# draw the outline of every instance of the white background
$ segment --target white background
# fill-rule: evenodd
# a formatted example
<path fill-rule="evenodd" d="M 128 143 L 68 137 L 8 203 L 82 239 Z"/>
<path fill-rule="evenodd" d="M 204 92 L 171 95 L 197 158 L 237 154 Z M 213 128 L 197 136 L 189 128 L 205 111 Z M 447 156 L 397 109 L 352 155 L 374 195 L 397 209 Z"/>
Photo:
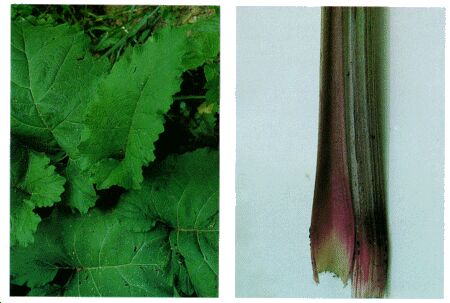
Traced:
<path fill-rule="evenodd" d="M 164 4 L 171 5 L 221 5 L 221 185 L 220 198 L 221 206 L 220 261 L 219 287 L 220 299 L 179 299 L 175 301 L 192 302 L 230 302 L 241 301 L 250 302 L 261 301 L 256 299 L 235 299 L 235 253 L 235 173 L 234 169 L 235 157 L 236 127 L 235 102 L 236 68 L 235 61 L 236 33 L 236 5 L 262 6 L 293 6 L 304 5 L 308 6 L 331 5 L 370 5 L 393 6 L 436 6 L 443 7 L 448 5 L 446 0 L 396 0 L 291 0 L 164 0 Z M 0 142 L 1 146 L 0 169 L 0 179 L 2 207 L 0 213 L 0 302 L 97 302 L 97 299 L 85 298 L 13 298 L 9 297 L 9 229 L 9 86 L 10 80 L 9 76 L 10 56 L 9 50 L 10 38 L 10 3 L 21 3 L 21 1 L 0 1 L 0 26 L 1 30 L 0 67 L 0 90 L 2 105 L 0 112 Z M 138 0 L 106 1 L 88 0 L 84 1 L 74 0 L 49 0 L 44 3 L 65 4 L 161 4 L 162 0 Z M 102 302 L 149 302 L 149 298 L 112 298 L 100 300 Z M 151 299 L 152 302 L 168 302 L 174 299 Z M 446 207 L 445 212 L 446 221 L 450 220 L 450 210 Z M 420 275 L 410 277 L 415 281 L 420 281 L 424 278 Z M 446 74 L 448 79 L 450 69 L 446 63 Z M 26 3 L 43 3 L 42 1 L 31 0 Z M 265 302 L 279 302 L 279 299 L 270 299 Z M 449 241 L 445 241 L 445 247 L 448 252 Z M 445 268 L 450 271 L 450 266 L 445 262 Z M 446 171 L 449 172 L 449 167 L 446 163 Z M 281 301 L 300 301 L 299 299 Z M 446 122 L 447 131 L 450 124 Z M 448 229 L 444 234 L 449 235 Z M 410 266 L 415 266 L 413 261 Z M 446 282 L 447 288 L 450 284 Z"/>
<path fill-rule="evenodd" d="M 237 199 L 236 226 L 236 296 L 250 297 L 351 297 L 351 286 L 344 288 L 340 280 L 325 274 L 321 275 L 321 282 L 317 287 L 312 279 L 308 231 L 310 224 L 316 164 L 319 98 L 320 8 L 247 7 L 237 9 L 237 132 L 236 177 Z M 386 120 L 388 180 L 387 185 L 388 216 L 391 240 L 390 297 L 411 298 L 438 298 L 443 296 L 444 126 L 444 43 L 445 11 L 441 9 L 421 9 L 399 8 L 388 10 L 388 72 Z"/>

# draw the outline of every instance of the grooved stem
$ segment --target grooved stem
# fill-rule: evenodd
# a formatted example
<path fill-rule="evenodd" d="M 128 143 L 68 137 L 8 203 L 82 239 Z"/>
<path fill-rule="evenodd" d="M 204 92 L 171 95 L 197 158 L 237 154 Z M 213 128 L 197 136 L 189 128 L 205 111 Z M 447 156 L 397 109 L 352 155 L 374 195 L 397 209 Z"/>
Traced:
<path fill-rule="evenodd" d="M 375 28 L 380 19 L 376 8 L 349 8 L 335 7 L 322 9 L 320 102 L 319 139 L 316 179 L 311 227 L 310 232 L 312 262 L 315 282 L 319 282 L 318 273 L 328 271 L 335 273 L 346 283 L 351 277 L 352 285 L 352 295 L 359 298 L 384 296 L 387 282 L 388 264 L 388 235 L 385 200 L 381 121 L 381 95 L 379 91 L 377 67 L 377 51 L 380 46 L 375 43 Z"/>

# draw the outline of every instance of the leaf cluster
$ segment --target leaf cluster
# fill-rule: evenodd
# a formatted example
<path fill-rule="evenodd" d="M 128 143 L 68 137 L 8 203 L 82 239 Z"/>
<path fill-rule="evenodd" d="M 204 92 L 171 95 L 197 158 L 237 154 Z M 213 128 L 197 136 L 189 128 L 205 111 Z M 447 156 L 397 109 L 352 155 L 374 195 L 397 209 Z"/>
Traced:
<path fill-rule="evenodd" d="M 52 6 L 46 10 L 64 11 L 59 20 L 33 6 L 15 6 L 13 10 L 11 44 L 11 284 L 29 289 L 28 295 L 101 296 L 217 296 L 218 258 L 218 151 L 219 61 L 219 11 L 208 8 L 133 7 L 124 22 L 143 25 L 132 35 L 142 37 L 144 30 L 148 30 L 144 39 L 121 48 L 114 58 L 99 55 L 99 51 L 110 52 L 116 43 L 103 48 L 93 42 L 92 32 L 86 31 L 86 24 L 67 22 L 67 17 L 76 20 L 82 7 Z M 161 20 L 150 29 L 145 16 L 157 16 Z M 99 9 L 94 7 L 88 15 L 98 17 Z M 114 31 L 104 29 L 104 33 L 114 37 Z M 131 17 L 134 12 L 139 18 Z"/>

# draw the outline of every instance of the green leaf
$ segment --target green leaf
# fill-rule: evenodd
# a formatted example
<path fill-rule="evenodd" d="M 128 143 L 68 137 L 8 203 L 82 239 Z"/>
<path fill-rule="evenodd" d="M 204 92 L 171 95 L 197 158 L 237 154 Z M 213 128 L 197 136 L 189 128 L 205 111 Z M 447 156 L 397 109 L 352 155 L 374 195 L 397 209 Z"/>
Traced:
<path fill-rule="evenodd" d="M 214 62 L 205 65 L 204 70 L 206 81 L 205 88 L 207 91 L 206 96 L 206 100 L 210 103 L 218 104 L 219 103 L 220 95 L 219 87 L 220 81 L 220 66 L 218 62 Z"/>
<path fill-rule="evenodd" d="M 170 272 L 171 251 L 168 242 L 168 231 L 164 228 L 155 228 L 151 232 L 139 233 L 129 231 L 122 226 L 114 213 L 104 214 L 98 211 L 93 211 L 83 216 L 59 213 L 45 220 L 39 227 L 36 237 L 36 242 L 28 248 L 12 248 L 11 273 L 15 284 L 25 284 L 32 288 L 44 288 L 51 283 L 59 270 L 71 270 L 72 274 L 65 287 L 64 296 L 169 296 L 173 295 L 172 284 L 173 278 Z"/>
<path fill-rule="evenodd" d="M 172 261 L 173 269 L 175 273 L 175 278 L 174 285 L 175 291 L 178 296 L 182 296 L 186 297 L 193 296 L 196 290 L 193 287 L 192 282 L 190 278 L 183 260 L 181 256 L 176 252 L 173 256 Z"/>
<path fill-rule="evenodd" d="M 11 17 L 12 19 L 16 19 L 17 17 L 21 16 L 25 17 L 31 15 L 33 8 L 33 6 L 31 5 L 27 5 L 19 4 L 21 5 L 16 4 L 12 4 L 11 7 Z"/>
<path fill-rule="evenodd" d="M 171 227 L 171 247 L 182 256 L 195 292 L 200 296 L 217 297 L 218 253 L 218 218 L 219 209 L 218 198 L 219 180 L 218 175 L 219 171 L 218 152 L 202 149 L 176 157 L 170 157 L 154 169 L 150 177 L 144 181 L 141 190 L 130 192 L 121 197 L 117 210 L 126 226 L 134 230 L 148 231 L 156 221 L 160 221 Z M 136 214 L 140 214 L 137 219 Z"/>
<path fill-rule="evenodd" d="M 187 38 L 186 31 L 182 29 L 172 29 L 166 27 L 155 37 L 142 46 L 127 50 L 124 55 L 114 66 L 110 74 L 99 86 L 94 100 L 89 106 L 86 121 L 87 126 L 82 135 L 82 143 L 79 148 L 83 155 L 82 169 L 89 168 L 97 184 L 97 188 L 102 189 L 108 188 L 113 185 L 119 185 L 125 188 L 138 188 L 142 180 L 142 166 L 147 164 L 154 159 L 154 143 L 163 129 L 164 118 L 163 114 L 168 111 L 172 102 L 171 96 L 179 90 L 182 70 L 181 61 L 183 56 Z"/>
<path fill-rule="evenodd" d="M 95 205 L 97 199 L 97 195 L 89 175 L 88 172 L 84 171 L 80 168 L 79 161 L 69 159 L 65 172 L 65 176 L 71 181 L 67 184 L 67 188 L 64 196 L 65 200 L 70 207 L 77 209 L 80 213 L 85 214 L 89 209 Z"/>
<path fill-rule="evenodd" d="M 41 220 L 39 216 L 33 212 L 35 206 L 26 199 L 26 195 L 22 194 L 21 191 L 13 188 L 11 191 L 11 208 L 11 245 L 19 244 L 23 246 L 26 246 L 34 241 L 34 237 L 33 235 L 37 228 L 37 227 Z"/>
<path fill-rule="evenodd" d="M 82 169 L 89 169 L 98 189 L 106 189 L 116 184 L 127 189 L 139 189 L 143 180 L 142 168 L 154 160 L 154 143 L 164 129 L 164 115 L 169 109 L 173 101 L 172 96 L 179 91 L 182 73 L 188 69 L 197 67 L 218 54 L 218 17 L 213 19 L 177 28 L 166 27 L 152 37 L 142 46 L 127 50 L 123 57 L 115 64 L 110 75 L 100 84 L 94 101 L 89 106 L 86 121 L 87 126 L 82 135 L 82 142 L 79 148 L 83 154 Z"/>
<path fill-rule="evenodd" d="M 89 40 L 84 33 L 66 24 L 54 27 L 50 26 L 33 26 L 26 21 L 12 22 L 11 45 L 11 59 L 12 63 L 11 78 L 11 129 L 13 134 L 32 142 L 36 145 L 36 149 L 46 151 L 60 147 L 73 158 L 77 155 L 76 147 L 79 143 L 85 108 L 88 101 L 98 82 L 109 66 L 106 60 L 95 60 L 88 51 Z"/>
<path fill-rule="evenodd" d="M 26 21 L 12 22 L 11 45 L 11 59 L 12 63 L 11 80 L 11 132 L 28 143 L 34 148 L 41 151 L 54 151 L 62 148 L 70 157 L 69 163 L 79 157 L 77 149 L 79 144 L 86 106 L 103 74 L 109 69 L 108 61 L 95 59 L 88 51 L 89 40 L 83 32 L 66 24 L 54 27 L 50 26 L 33 26 Z M 95 203 L 92 199 L 93 185 L 85 175 L 82 180 L 74 179 L 81 174 L 75 171 L 72 164 L 67 176 L 70 192 L 68 199 L 69 205 L 78 209 L 82 212 Z M 80 192 L 89 193 L 87 197 Z"/>
<path fill-rule="evenodd" d="M 188 31 L 190 42 L 187 47 L 187 53 L 183 59 L 183 64 L 186 70 L 196 68 L 206 62 L 212 62 L 218 56 L 220 49 L 220 37 L 219 33 L 220 23 L 220 19 L 218 15 L 215 15 L 206 19 L 201 19 L 192 25 L 192 29 Z"/>
<path fill-rule="evenodd" d="M 36 153 L 31 151 L 29 154 L 29 163 L 26 175 L 23 181 L 17 185 L 20 189 L 30 194 L 28 201 L 38 207 L 48 207 L 61 200 L 60 196 L 64 189 L 65 178 L 56 173 L 54 165 L 50 165 L 50 159 L 42 153 Z"/>
<path fill-rule="evenodd" d="M 65 178 L 57 174 L 53 165 L 50 165 L 50 159 L 43 154 L 30 151 L 28 155 L 28 168 L 21 178 L 20 165 L 26 165 L 23 156 L 23 152 L 19 152 L 17 147 L 12 150 L 18 153 L 18 159 L 13 155 L 11 169 L 12 180 L 11 197 L 11 245 L 19 244 L 23 246 L 26 246 L 33 241 L 33 234 L 36 230 L 37 226 L 41 220 L 39 216 L 32 211 L 37 207 L 48 207 L 62 200 L 60 196 L 64 189 Z"/>
<path fill-rule="evenodd" d="M 27 169 L 28 159 L 29 156 L 27 151 L 23 147 L 16 139 L 13 135 L 11 138 L 11 147 L 10 151 L 11 159 L 10 165 L 11 164 L 10 170 L 11 178 L 11 185 L 15 185 L 18 184 L 25 174 Z"/>

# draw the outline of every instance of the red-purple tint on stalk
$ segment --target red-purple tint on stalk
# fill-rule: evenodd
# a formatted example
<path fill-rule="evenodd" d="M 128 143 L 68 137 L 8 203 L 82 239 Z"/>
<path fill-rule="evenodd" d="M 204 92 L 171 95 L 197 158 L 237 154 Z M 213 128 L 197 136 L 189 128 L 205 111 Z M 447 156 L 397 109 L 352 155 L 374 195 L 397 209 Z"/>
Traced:
<path fill-rule="evenodd" d="M 364 232 L 364 228 L 360 227 L 360 234 L 357 238 L 353 272 L 352 279 L 352 293 L 353 297 L 360 298 L 383 297 L 386 285 L 386 264 L 387 260 L 382 256 L 386 256 L 385 252 L 381 251 L 384 248 L 370 244 Z"/>
<path fill-rule="evenodd" d="M 318 273 L 326 271 L 335 273 L 346 283 L 351 274 L 355 242 L 355 234 L 354 217 L 347 159 L 345 123 L 345 113 L 343 44 L 343 36 L 341 31 L 336 30 L 342 27 L 342 15 L 337 13 L 330 16 L 323 16 L 330 19 L 321 29 L 327 32 L 322 36 L 330 39 L 322 39 L 321 61 L 319 139 L 316 178 L 311 227 L 310 232 L 313 269 L 315 282 L 319 282 Z"/>

